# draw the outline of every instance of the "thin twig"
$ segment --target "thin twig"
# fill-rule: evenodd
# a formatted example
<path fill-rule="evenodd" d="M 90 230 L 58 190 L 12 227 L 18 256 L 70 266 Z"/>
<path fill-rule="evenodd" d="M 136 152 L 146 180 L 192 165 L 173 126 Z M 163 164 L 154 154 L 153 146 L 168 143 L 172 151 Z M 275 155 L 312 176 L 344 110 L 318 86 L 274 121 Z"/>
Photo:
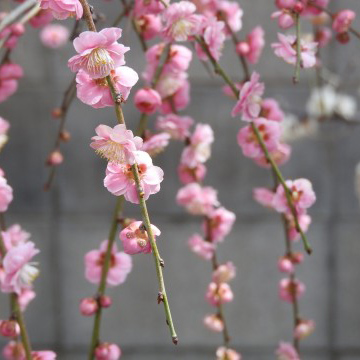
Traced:
<path fill-rule="evenodd" d="M 296 29 L 296 59 L 295 70 L 293 79 L 293 83 L 296 84 L 299 82 L 300 71 L 301 65 L 302 67 L 301 52 L 301 38 L 300 19 L 300 15 L 296 13 L 295 17 Z"/>

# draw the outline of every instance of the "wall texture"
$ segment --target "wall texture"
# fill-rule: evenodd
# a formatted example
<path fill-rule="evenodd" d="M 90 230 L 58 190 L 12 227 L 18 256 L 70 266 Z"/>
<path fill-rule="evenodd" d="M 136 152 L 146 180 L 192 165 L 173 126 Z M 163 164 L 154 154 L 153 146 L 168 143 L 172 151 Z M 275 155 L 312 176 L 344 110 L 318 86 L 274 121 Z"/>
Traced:
<path fill-rule="evenodd" d="M 75 100 L 70 112 L 67 127 L 72 134 L 72 141 L 63 147 L 66 161 L 57 174 L 54 190 L 46 194 L 41 190 L 48 171 L 43 164 L 54 140 L 57 124 L 49 115 L 53 107 L 59 105 L 62 94 L 72 76 L 66 67 L 66 61 L 73 52 L 72 47 L 56 52 L 45 49 L 39 43 L 36 31 L 31 30 L 22 41 L 14 57 L 25 69 L 26 77 L 21 82 L 19 93 L 0 106 L 0 115 L 11 122 L 11 140 L 1 155 L 0 162 L 14 188 L 15 198 L 7 219 L 8 224 L 18 223 L 31 232 L 40 249 L 41 276 L 36 282 L 38 297 L 30 306 L 26 316 L 32 340 L 36 348 L 49 347 L 61 351 L 60 359 L 84 359 L 93 320 L 79 316 L 78 300 L 96 291 L 83 277 L 83 255 L 107 236 L 114 199 L 102 186 L 105 165 L 89 147 L 89 140 L 99 123 L 114 123 L 112 110 L 94 110 Z M 221 81 L 210 78 L 195 58 L 190 72 L 193 78 L 192 103 L 185 112 L 199 122 L 211 123 L 216 135 L 206 183 L 219 189 L 221 204 L 237 213 L 237 221 L 232 233 L 219 248 L 219 260 L 232 260 L 238 268 L 238 275 L 233 284 L 236 300 L 225 308 L 234 347 L 243 353 L 245 359 L 261 360 L 270 359 L 279 340 L 291 338 L 291 307 L 278 301 L 277 284 L 280 278 L 276 266 L 277 259 L 284 251 L 282 228 L 278 216 L 263 209 L 251 199 L 252 186 L 271 186 L 270 174 L 242 156 L 234 135 L 241 124 L 229 116 L 232 101 L 223 97 L 217 85 Z M 299 269 L 299 278 L 307 284 L 307 292 L 300 302 L 302 315 L 315 319 L 317 326 L 316 333 L 304 342 L 304 358 L 308 360 L 354 360 L 360 358 L 360 312 L 358 307 L 360 273 L 359 210 L 353 187 L 354 167 L 360 159 L 360 128 L 332 122 L 323 124 L 317 136 L 294 143 L 292 159 L 283 169 L 289 178 L 306 177 L 313 182 L 318 198 L 311 212 L 313 219 L 309 234 L 315 253 Z M 220 343 L 220 335 L 209 333 L 202 325 L 203 316 L 212 310 L 205 302 L 204 295 L 210 276 L 209 264 L 198 259 L 186 247 L 187 238 L 200 227 L 199 222 L 187 216 L 174 200 L 179 184 L 175 173 L 182 147 L 173 143 L 170 150 L 157 158 L 155 162 L 166 171 L 161 193 L 149 199 L 152 221 L 163 231 L 158 243 L 166 264 L 165 276 L 180 343 L 175 349 L 171 344 L 164 321 L 163 310 L 156 305 L 157 287 L 152 259 L 148 256 L 134 256 L 134 269 L 124 285 L 110 291 L 115 300 L 114 306 L 105 312 L 102 330 L 103 338 L 121 344 L 126 359 L 181 359 L 198 360 L 214 358 L 215 344 Z M 292 68 L 277 60 L 268 45 L 276 38 L 277 26 L 268 19 L 274 7 L 271 0 L 243 1 L 245 32 L 258 24 L 264 24 L 268 33 L 265 53 L 257 68 L 267 85 L 266 94 L 277 98 L 285 108 L 302 114 L 314 74 L 310 71 L 301 75 L 301 84 L 295 87 L 291 83 Z M 354 39 L 348 48 L 335 45 L 328 51 L 328 67 L 343 74 L 359 55 L 359 43 Z M 228 45 L 222 62 L 234 77 L 241 76 L 241 69 Z M 141 72 L 144 65 L 139 46 L 134 45 L 127 58 L 128 65 Z M 119 10 L 115 0 L 111 3 L 96 1 L 93 6 L 102 6 L 110 21 Z M 129 127 L 136 127 L 138 115 L 131 104 L 124 108 Z M 360 11 L 359 2 L 355 0 L 333 1 L 333 9 L 347 6 Z M 355 66 L 346 82 L 351 90 L 358 85 L 359 72 Z M 137 40 L 131 36 L 129 24 L 124 24 L 124 43 L 133 45 Z M 0 316 L 7 312 L 7 300 L 3 295 L 0 299 Z M 138 208 L 128 205 L 125 212 L 139 218 Z"/>

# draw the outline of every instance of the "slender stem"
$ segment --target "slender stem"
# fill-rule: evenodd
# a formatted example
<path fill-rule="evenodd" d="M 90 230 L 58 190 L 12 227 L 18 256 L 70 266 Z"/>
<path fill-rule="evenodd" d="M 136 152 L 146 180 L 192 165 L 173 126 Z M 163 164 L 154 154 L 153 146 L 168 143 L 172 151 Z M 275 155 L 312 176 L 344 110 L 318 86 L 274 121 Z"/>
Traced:
<path fill-rule="evenodd" d="M 19 325 L 20 329 L 21 340 L 24 348 L 26 360 L 32 360 L 31 349 L 31 345 L 26 327 L 24 318 L 19 304 L 18 297 L 17 293 L 10 293 L 10 300 L 12 312 L 12 317 L 16 320 Z M 0 251 L 3 259 L 7 251 L 3 239 L 1 232 L 0 233 Z M 3 231 L 7 230 L 4 227 L 5 222 L 3 213 L 1 213 L 0 216 L 1 230 Z"/>
<path fill-rule="evenodd" d="M 147 44 L 144 38 L 139 30 L 138 26 L 134 18 L 132 20 L 132 24 L 136 34 L 138 38 L 143 51 L 144 52 L 146 52 L 148 49 Z"/>
<path fill-rule="evenodd" d="M 158 294 L 158 302 L 163 302 L 167 323 L 169 327 L 173 343 L 177 345 L 178 340 L 173 323 L 163 277 L 162 268 L 164 263 L 160 256 L 151 227 L 150 219 L 148 213 L 143 190 L 141 186 L 140 178 L 136 162 L 132 167 L 132 170 L 138 194 L 140 207 L 145 227 L 149 238 L 153 253 L 160 290 Z M 118 94 L 110 76 L 108 76 L 107 79 L 115 104 L 117 118 L 119 123 L 123 123 L 125 125 L 124 117 L 122 112 L 121 103 L 121 94 Z M 96 29 L 87 0 L 80 0 L 81 3 L 84 9 L 84 14 L 89 30 L 96 31 Z M 88 359 L 92 359 L 92 354 L 90 354 Z M 92 347 L 95 345 L 92 341 Z"/>
<path fill-rule="evenodd" d="M 125 124 L 125 122 L 121 106 L 122 101 L 122 94 L 117 91 L 116 86 L 111 76 L 112 75 L 110 75 L 106 77 L 107 82 L 113 98 L 114 102 L 115 111 L 118 123 L 121 124 Z"/>
<path fill-rule="evenodd" d="M 178 337 L 177 337 L 173 323 L 164 282 L 162 270 L 164 263 L 160 256 L 155 240 L 152 230 L 151 224 L 148 212 L 146 203 L 144 197 L 144 193 L 142 187 L 137 164 L 134 164 L 132 167 L 134 178 L 136 184 L 140 207 L 144 224 L 149 238 L 156 267 L 156 271 L 158 279 L 159 284 L 158 303 L 163 302 L 165 311 L 167 325 L 169 326 L 170 331 L 173 343 L 176 345 L 178 342 Z"/>
<path fill-rule="evenodd" d="M 1 21 L 0 26 L 0 32 L 6 27 L 10 25 L 15 22 L 20 15 L 32 7 L 37 4 L 37 0 L 27 0 L 22 4 L 17 7 L 11 12 Z"/>
<path fill-rule="evenodd" d="M 232 29 L 227 20 L 227 18 L 225 14 L 221 13 L 221 20 L 225 22 L 226 27 L 230 33 L 231 35 L 232 41 L 236 49 L 237 44 L 239 43 L 239 39 L 238 39 L 236 34 Z M 248 81 L 250 78 L 250 74 L 249 70 L 248 65 L 244 56 L 239 54 L 238 55 L 238 56 L 244 72 L 244 82 Z"/>
<path fill-rule="evenodd" d="M 118 224 L 118 220 L 123 207 L 124 201 L 124 197 L 120 195 L 117 199 L 116 205 L 114 211 L 108 238 L 107 248 L 105 254 L 104 260 L 102 265 L 101 278 L 97 292 L 96 299 L 100 299 L 101 296 L 105 294 L 106 286 L 106 281 L 110 266 L 111 256 L 113 246 L 115 241 Z M 94 318 L 94 322 L 91 342 L 90 347 L 89 355 L 88 359 L 92 360 L 94 356 L 94 352 L 96 348 L 99 343 L 100 333 L 100 327 L 102 315 L 102 308 L 103 307 L 99 306 Z"/>
<path fill-rule="evenodd" d="M 306 236 L 302 230 L 298 221 L 297 213 L 294 205 L 292 201 L 292 197 L 291 192 L 286 183 L 278 167 L 275 162 L 272 158 L 269 152 L 259 131 L 254 122 L 251 122 L 251 126 L 257 138 L 267 160 L 270 164 L 277 178 L 284 189 L 287 201 L 290 208 L 291 213 L 294 219 L 296 230 L 300 233 L 305 249 L 308 254 L 312 254 L 312 249 L 308 241 Z"/>
<path fill-rule="evenodd" d="M 159 64 L 156 69 L 155 72 L 152 82 L 152 88 L 155 88 L 160 79 L 163 69 L 169 58 L 171 53 L 171 43 L 168 43 L 163 50 L 161 56 L 162 56 L 164 60 L 162 62 L 160 58 Z"/>
<path fill-rule="evenodd" d="M 283 177 L 276 163 L 272 158 L 260 133 L 254 123 L 252 121 L 251 125 L 255 135 L 260 145 L 267 160 L 274 171 L 276 175 L 284 189 L 286 196 L 291 212 L 294 217 L 295 226 L 297 231 L 301 234 L 302 240 L 304 244 L 305 249 L 308 254 L 312 254 L 312 249 L 308 241 L 306 236 L 302 230 L 299 224 L 295 208 L 292 202 L 291 193 L 287 186 Z M 195 38 L 198 43 L 202 46 L 203 50 L 207 53 L 216 73 L 219 74 L 230 87 L 237 98 L 239 95 L 239 91 L 235 85 L 226 73 L 215 59 L 211 55 L 209 50 L 204 41 L 201 37 L 196 36 Z"/>
<path fill-rule="evenodd" d="M 300 69 L 302 65 L 301 54 L 301 38 L 300 19 L 300 15 L 296 13 L 295 17 L 296 29 L 296 62 L 294 75 L 293 80 L 294 84 L 299 83 Z"/>

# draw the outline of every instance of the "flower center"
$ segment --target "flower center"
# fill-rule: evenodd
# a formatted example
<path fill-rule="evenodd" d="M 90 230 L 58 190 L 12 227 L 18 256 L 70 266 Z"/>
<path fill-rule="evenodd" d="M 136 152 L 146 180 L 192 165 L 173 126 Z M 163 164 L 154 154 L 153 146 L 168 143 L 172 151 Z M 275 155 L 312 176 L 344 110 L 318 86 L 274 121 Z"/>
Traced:
<path fill-rule="evenodd" d="M 107 140 L 102 146 L 97 149 L 96 148 L 96 152 L 100 157 L 108 159 L 111 162 L 118 164 L 124 163 L 126 159 L 126 158 L 123 145 L 111 140 Z"/>
<path fill-rule="evenodd" d="M 115 64 L 109 53 L 106 49 L 101 48 L 97 48 L 92 50 L 87 59 L 87 72 L 95 78 L 103 78 L 109 75 L 111 70 L 115 70 Z"/>

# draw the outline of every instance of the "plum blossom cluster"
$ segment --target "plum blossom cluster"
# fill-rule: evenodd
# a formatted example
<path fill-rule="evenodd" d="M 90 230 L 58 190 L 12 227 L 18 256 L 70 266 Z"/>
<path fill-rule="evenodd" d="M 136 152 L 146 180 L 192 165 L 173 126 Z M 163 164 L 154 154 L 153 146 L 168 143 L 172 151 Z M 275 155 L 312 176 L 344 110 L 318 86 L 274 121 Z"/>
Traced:
<path fill-rule="evenodd" d="M 30 240 L 30 234 L 21 228 L 17 223 L 1 231 L 0 236 L 0 292 L 11 295 L 12 303 L 16 302 L 19 311 L 24 312 L 27 308 L 30 302 L 35 298 L 36 294 L 33 288 L 33 283 L 39 274 L 37 263 L 32 260 L 40 251 L 36 247 L 35 243 Z M 20 332 L 19 315 L 12 305 L 12 312 L 8 319 L 0 319 L 0 335 L 10 340 L 9 343 L 2 349 L 2 357 L 6 360 L 21 359 L 25 360 L 26 354 L 22 341 L 19 341 Z M 8 210 L 9 206 L 13 200 L 13 188 L 8 183 L 4 171 L 0 168 L 0 216 L 3 222 L 4 213 Z M 52 360 L 56 358 L 56 354 L 51 351 L 34 351 L 30 354 L 35 358 Z M 0 118 L 2 136 L 5 136 L 10 124 L 5 119 Z"/>
<path fill-rule="evenodd" d="M 197 124 L 193 133 L 188 139 L 182 154 L 179 169 L 179 177 L 184 186 L 178 190 L 176 199 L 179 205 L 184 206 L 188 213 L 203 217 L 202 228 L 203 235 L 196 233 L 189 238 L 188 245 L 193 252 L 205 260 L 212 262 L 213 275 L 212 280 L 208 286 L 205 297 L 207 302 L 216 309 L 216 313 L 205 316 L 204 323 L 207 328 L 215 332 L 223 333 L 225 346 L 218 349 L 216 355 L 218 359 L 238 359 L 242 358 L 235 350 L 228 348 L 229 339 L 223 309 L 223 304 L 233 301 L 234 296 L 229 283 L 236 275 L 236 269 L 232 262 L 217 264 L 216 250 L 219 243 L 223 242 L 226 236 L 230 233 L 236 218 L 235 214 L 220 205 L 217 196 L 217 192 L 214 188 L 201 185 L 206 173 L 205 162 L 209 159 L 211 152 L 211 145 L 214 139 L 213 132 L 210 126 L 206 124 Z"/>

